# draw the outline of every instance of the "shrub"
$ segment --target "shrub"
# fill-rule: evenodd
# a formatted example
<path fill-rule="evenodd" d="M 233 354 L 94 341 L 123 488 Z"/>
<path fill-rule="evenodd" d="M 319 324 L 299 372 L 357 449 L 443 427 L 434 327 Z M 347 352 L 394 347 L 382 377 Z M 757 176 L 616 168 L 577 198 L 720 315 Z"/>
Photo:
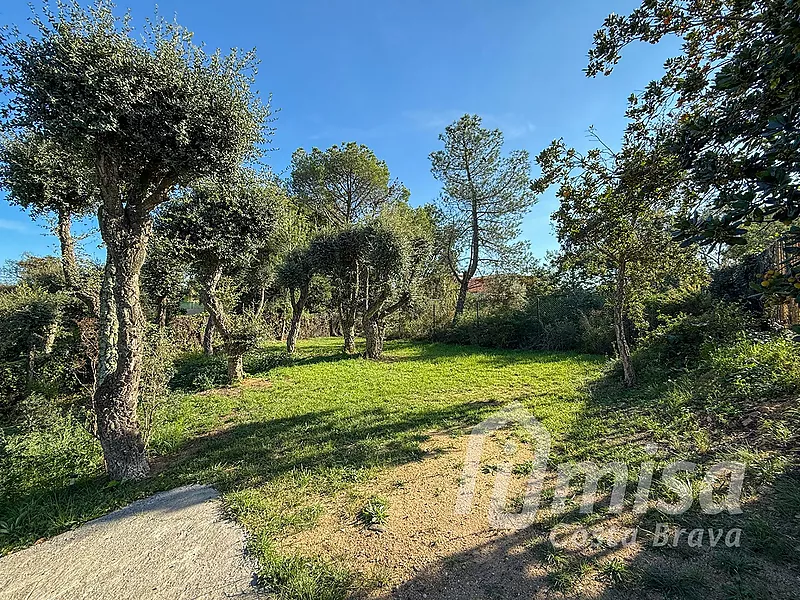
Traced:
<path fill-rule="evenodd" d="M 465 317 L 457 326 L 444 329 L 433 335 L 435 339 L 449 343 L 466 344 L 498 348 L 556 350 L 574 350 L 589 353 L 608 353 L 612 350 L 613 332 L 610 317 L 601 297 L 593 293 L 575 292 L 561 295 L 556 294 L 530 298 L 523 309 L 500 311 L 478 318 L 465 312 Z"/>
<path fill-rule="evenodd" d="M 651 373 L 660 374 L 670 370 L 680 370 L 695 366 L 704 354 L 717 345 L 730 341 L 754 327 L 751 317 L 739 306 L 715 300 L 705 293 L 684 295 L 676 294 L 661 299 L 661 303 L 651 303 L 648 307 L 648 319 L 655 324 L 654 328 L 642 335 L 633 354 L 634 365 L 642 376 Z"/>
<path fill-rule="evenodd" d="M 294 359 L 283 350 L 275 350 L 259 349 L 250 352 L 244 356 L 244 368 L 247 373 L 252 374 L 258 374 L 265 373 L 277 367 L 291 365 Z"/>
<path fill-rule="evenodd" d="M 717 393 L 742 400 L 776 400 L 800 393 L 800 345 L 785 338 L 765 335 L 759 336 L 747 336 L 741 335 L 735 342 L 721 346 L 711 351 L 706 361 L 707 370 L 715 375 Z"/>
<path fill-rule="evenodd" d="M 170 389 L 189 391 L 205 390 L 226 385 L 228 381 L 227 362 L 225 356 L 215 355 L 207 355 L 197 352 L 183 355 L 175 361 L 175 372 L 169 383 Z"/>

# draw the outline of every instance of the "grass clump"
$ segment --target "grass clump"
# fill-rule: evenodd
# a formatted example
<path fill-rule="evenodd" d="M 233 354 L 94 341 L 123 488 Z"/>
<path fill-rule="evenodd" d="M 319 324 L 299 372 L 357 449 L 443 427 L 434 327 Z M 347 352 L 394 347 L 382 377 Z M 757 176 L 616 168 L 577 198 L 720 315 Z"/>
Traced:
<path fill-rule="evenodd" d="M 386 523 L 389 515 L 388 510 L 389 510 L 387 501 L 380 497 L 375 496 L 370 498 L 361 510 L 359 514 L 360 520 L 366 525 L 382 525 Z"/>

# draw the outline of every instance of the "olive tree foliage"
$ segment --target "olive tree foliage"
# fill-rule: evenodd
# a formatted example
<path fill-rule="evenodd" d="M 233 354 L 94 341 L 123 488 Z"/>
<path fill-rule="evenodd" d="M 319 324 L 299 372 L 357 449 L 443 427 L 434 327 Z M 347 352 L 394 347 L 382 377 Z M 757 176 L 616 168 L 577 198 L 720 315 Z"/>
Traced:
<path fill-rule="evenodd" d="M 489 270 L 512 269 L 526 258 L 527 245 L 517 240 L 523 216 L 535 201 L 530 185 L 530 158 L 525 150 L 512 151 L 506 156 L 502 155 L 504 140 L 502 131 L 483 128 L 481 118 L 476 115 L 465 115 L 449 126 L 439 138 L 445 147 L 431 154 L 432 174 L 444 185 L 439 200 L 441 235 L 445 260 L 460 286 L 455 310 L 454 323 L 459 320 L 463 312 L 470 280 L 483 266 Z"/>
<path fill-rule="evenodd" d="M 692 214 L 680 222 L 681 240 L 702 245 L 746 245 L 748 230 L 774 220 L 788 226 L 781 236 L 787 243 L 790 254 L 799 252 L 800 182 L 800 67 L 800 4 L 792 0 L 647 0 L 628 16 L 610 15 L 597 33 L 589 56 L 588 75 L 610 74 L 626 46 L 637 40 L 653 43 L 673 34 L 683 39 L 682 54 L 667 61 L 664 77 L 651 83 L 640 97 L 632 97 L 632 113 L 648 117 L 665 114 L 675 125 L 674 150 L 701 195 Z M 800 295 L 800 285 L 792 288 L 792 295 Z"/>
<path fill-rule="evenodd" d="M 277 268 L 275 282 L 278 288 L 287 290 L 292 313 L 286 340 L 287 354 L 294 354 L 300 331 L 302 316 L 311 295 L 313 280 L 322 267 L 310 247 L 296 249 L 289 253 Z"/>
<path fill-rule="evenodd" d="M 413 209 L 404 202 L 398 202 L 393 211 L 385 211 L 378 219 L 337 232 L 322 235 L 311 241 L 309 251 L 318 272 L 330 277 L 334 290 L 353 290 L 354 294 L 347 304 L 354 306 L 353 319 L 360 317 L 366 343 L 365 356 L 376 360 L 381 357 L 386 333 L 387 318 L 399 311 L 410 308 L 419 294 L 431 255 L 433 228 L 425 209 Z M 346 286 L 339 285 L 344 279 Z"/>
<path fill-rule="evenodd" d="M 141 284 L 145 299 L 145 303 L 152 313 L 154 322 L 162 330 L 167 326 L 170 312 L 174 313 L 181 299 L 187 290 L 187 280 L 186 265 L 180 251 L 176 249 L 171 239 L 158 235 L 152 235 L 149 240 L 146 260 L 143 265 L 141 275 Z"/>
<path fill-rule="evenodd" d="M 112 271 L 109 275 L 115 306 L 112 316 L 117 326 L 116 363 L 96 389 L 94 400 L 99 435 L 108 472 L 115 479 L 139 479 L 149 474 L 136 411 L 141 377 L 144 320 L 139 293 L 139 278 L 151 228 L 151 211 L 166 200 L 172 190 L 204 176 L 231 171 L 254 154 L 257 143 L 261 142 L 268 113 L 251 88 L 254 59 L 253 53 L 207 54 L 181 26 L 158 19 L 148 22 L 141 37 L 134 34 L 129 17 L 115 17 L 111 3 L 101 0 L 86 11 L 76 2 L 61 3 L 56 10 L 33 15 L 34 36 L 25 36 L 10 28 L 0 34 L 0 80 L 9 97 L 3 113 L 3 128 L 14 131 L 33 130 L 89 163 L 95 172 L 100 196 L 99 223 Z"/>
<path fill-rule="evenodd" d="M 96 211 L 99 199 L 94 173 L 89 163 L 73 153 L 67 152 L 55 142 L 30 129 L 6 137 L 0 146 L 0 187 L 7 189 L 9 202 L 30 211 L 32 218 L 44 217 L 55 222 L 54 228 L 60 244 L 63 277 L 69 291 L 84 303 L 90 315 L 97 315 L 97 293 L 81 271 L 76 255 L 75 241 L 71 228 L 73 218 L 84 217 Z"/>
<path fill-rule="evenodd" d="M 158 236 L 167 239 L 190 268 L 200 288 L 201 299 L 225 345 L 231 382 L 241 379 L 243 375 L 242 360 L 243 354 L 257 343 L 260 333 L 256 316 L 244 310 L 236 314 L 226 307 L 219 290 L 224 277 L 232 277 L 244 272 L 270 242 L 275 220 L 274 215 L 276 203 L 283 193 L 277 186 L 251 171 L 243 170 L 234 176 L 221 180 L 199 180 L 157 211 L 155 230 Z M 240 293 L 242 284 L 238 280 L 231 283 Z M 229 302 L 229 306 L 241 305 L 237 302 Z"/>
<path fill-rule="evenodd" d="M 660 286 L 680 284 L 683 278 L 694 279 L 700 275 L 700 267 L 691 250 L 680 247 L 671 234 L 673 221 L 683 208 L 686 197 L 692 195 L 685 189 L 682 171 L 669 164 L 676 159 L 656 141 L 628 134 L 620 151 L 615 153 L 607 149 L 592 149 L 584 155 L 566 146 L 562 140 L 555 141 L 536 158 L 543 175 L 533 183 L 538 194 L 555 184 L 560 205 L 552 217 L 561 249 L 558 259 L 562 268 L 575 272 L 585 281 L 600 284 L 607 289 L 614 309 L 614 325 L 617 349 L 626 385 L 633 386 L 637 380 L 631 359 L 629 326 L 640 314 L 643 299 Z"/>

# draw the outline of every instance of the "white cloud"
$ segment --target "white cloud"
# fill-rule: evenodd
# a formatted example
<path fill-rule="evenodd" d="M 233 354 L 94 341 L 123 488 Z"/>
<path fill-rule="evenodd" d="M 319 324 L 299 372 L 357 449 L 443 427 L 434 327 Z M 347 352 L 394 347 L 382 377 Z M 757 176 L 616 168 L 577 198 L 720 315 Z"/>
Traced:
<path fill-rule="evenodd" d="M 26 233 L 30 231 L 29 227 L 26 224 L 15 221 L 4 219 L 0 219 L 0 230 L 12 231 L 20 233 Z"/>

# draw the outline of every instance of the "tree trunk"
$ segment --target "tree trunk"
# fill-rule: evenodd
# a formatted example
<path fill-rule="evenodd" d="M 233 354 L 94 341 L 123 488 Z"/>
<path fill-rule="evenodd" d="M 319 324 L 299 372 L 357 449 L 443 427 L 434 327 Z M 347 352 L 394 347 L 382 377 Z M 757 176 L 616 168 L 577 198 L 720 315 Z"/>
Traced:
<path fill-rule="evenodd" d="M 355 316 L 343 315 L 342 322 L 342 331 L 344 343 L 344 352 L 348 354 L 356 354 L 355 331 Z"/>
<path fill-rule="evenodd" d="M 287 335 L 287 321 L 285 317 L 285 312 L 281 311 L 281 328 L 279 334 L 278 340 L 281 341 L 285 340 Z"/>
<path fill-rule="evenodd" d="M 168 307 L 167 302 L 168 298 L 166 296 L 162 296 L 159 300 L 158 305 L 158 309 L 157 324 L 161 330 L 166 329 Z"/>
<path fill-rule="evenodd" d="M 140 270 L 145 257 L 151 222 L 148 215 L 112 202 L 105 202 L 99 213 L 100 230 L 107 247 L 108 257 L 114 266 L 111 277 L 117 325 L 116 367 L 107 373 L 96 389 L 94 403 L 97 419 L 97 429 L 109 476 L 114 480 L 142 479 L 149 474 L 144 445 L 138 423 L 137 410 L 142 364 L 144 317 L 140 302 Z"/>
<path fill-rule="evenodd" d="M 297 340 L 299 336 L 300 328 L 301 315 L 293 313 L 286 341 L 287 352 L 290 356 L 295 353 Z"/>
<path fill-rule="evenodd" d="M 478 199 L 477 192 L 474 187 L 469 162 L 466 165 L 466 175 L 471 197 L 471 218 L 470 222 L 471 230 L 470 257 L 467 268 L 460 279 L 460 287 L 453 320 L 453 325 L 457 324 L 463 313 L 470 281 L 477 271 L 479 260 L 480 224 L 478 217 Z"/>
<path fill-rule="evenodd" d="M 461 279 L 459 291 L 455 308 L 455 312 L 453 320 L 453 325 L 456 325 L 460 319 L 464 311 L 465 307 L 469 283 L 465 273 L 463 278 Z"/>
<path fill-rule="evenodd" d="M 213 355 L 214 351 L 214 337 L 215 325 L 213 316 L 209 313 L 207 317 L 204 329 L 202 344 L 204 354 L 209 355 Z"/>
<path fill-rule="evenodd" d="M 228 360 L 228 375 L 229 383 L 233 384 L 241 381 L 244 377 L 243 362 L 243 358 L 241 354 L 231 355 L 229 353 Z"/>
<path fill-rule="evenodd" d="M 67 208 L 62 207 L 58 210 L 57 219 L 57 232 L 60 244 L 63 276 L 67 287 L 75 296 L 85 304 L 91 316 L 97 316 L 97 300 L 94 295 L 82 287 L 80 280 L 80 273 L 75 252 L 75 245 L 71 233 L 71 213 Z"/>
<path fill-rule="evenodd" d="M 228 357 L 228 374 L 229 384 L 233 384 L 244 378 L 242 353 L 233 343 L 229 320 L 225 312 L 223 304 L 217 296 L 216 290 L 223 273 L 223 268 L 220 263 L 214 270 L 202 283 L 201 300 L 213 321 L 216 328 L 225 343 L 225 350 Z"/>
<path fill-rule="evenodd" d="M 384 308 L 386 302 L 390 295 L 390 289 L 385 289 L 375 298 L 373 303 L 366 306 L 362 318 L 362 322 L 366 343 L 365 357 L 372 359 L 379 359 L 382 355 L 386 332 L 386 322 L 389 316 L 398 311 L 406 305 L 410 299 L 410 295 L 403 293 L 396 303 L 388 307 Z"/>
<path fill-rule="evenodd" d="M 617 276 L 614 312 L 614 319 L 615 335 L 618 353 L 623 369 L 623 376 L 624 384 L 628 387 L 633 387 L 636 383 L 636 374 L 632 363 L 630 349 L 625 328 L 625 304 L 626 300 L 625 277 L 625 262 L 623 261 L 619 266 Z"/>
<path fill-rule="evenodd" d="M 290 299 L 292 307 L 292 317 L 286 341 L 287 345 L 287 353 L 291 355 L 295 352 L 297 339 L 299 335 L 302 316 L 308 297 L 310 287 L 306 286 L 299 290 L 299 293 L 296 298 L 294 290 L 290 290 Z"/>
<path fill-rule="evenodd" d="M 385 331 L 385 324 L 382 320 L 372 319 L 364 319 L 363 325 L 366 344 L 365 354 L 366 358 L 373 359 L 380 359 L 382 355 L 384 343 Z"/>
<path fill-rule="evenodd" d="M 117 361 L 116 348 L 118 337 L 118 324 L 113 290 L 114 280 L 114 263 L 108 256 L 104 269 L 100 295 L 98 326 L 98 355 L 97 378 L 95 384 L 95 389 L 104 381 L 108 374 L 113 372 L 116 368 Z"/>

